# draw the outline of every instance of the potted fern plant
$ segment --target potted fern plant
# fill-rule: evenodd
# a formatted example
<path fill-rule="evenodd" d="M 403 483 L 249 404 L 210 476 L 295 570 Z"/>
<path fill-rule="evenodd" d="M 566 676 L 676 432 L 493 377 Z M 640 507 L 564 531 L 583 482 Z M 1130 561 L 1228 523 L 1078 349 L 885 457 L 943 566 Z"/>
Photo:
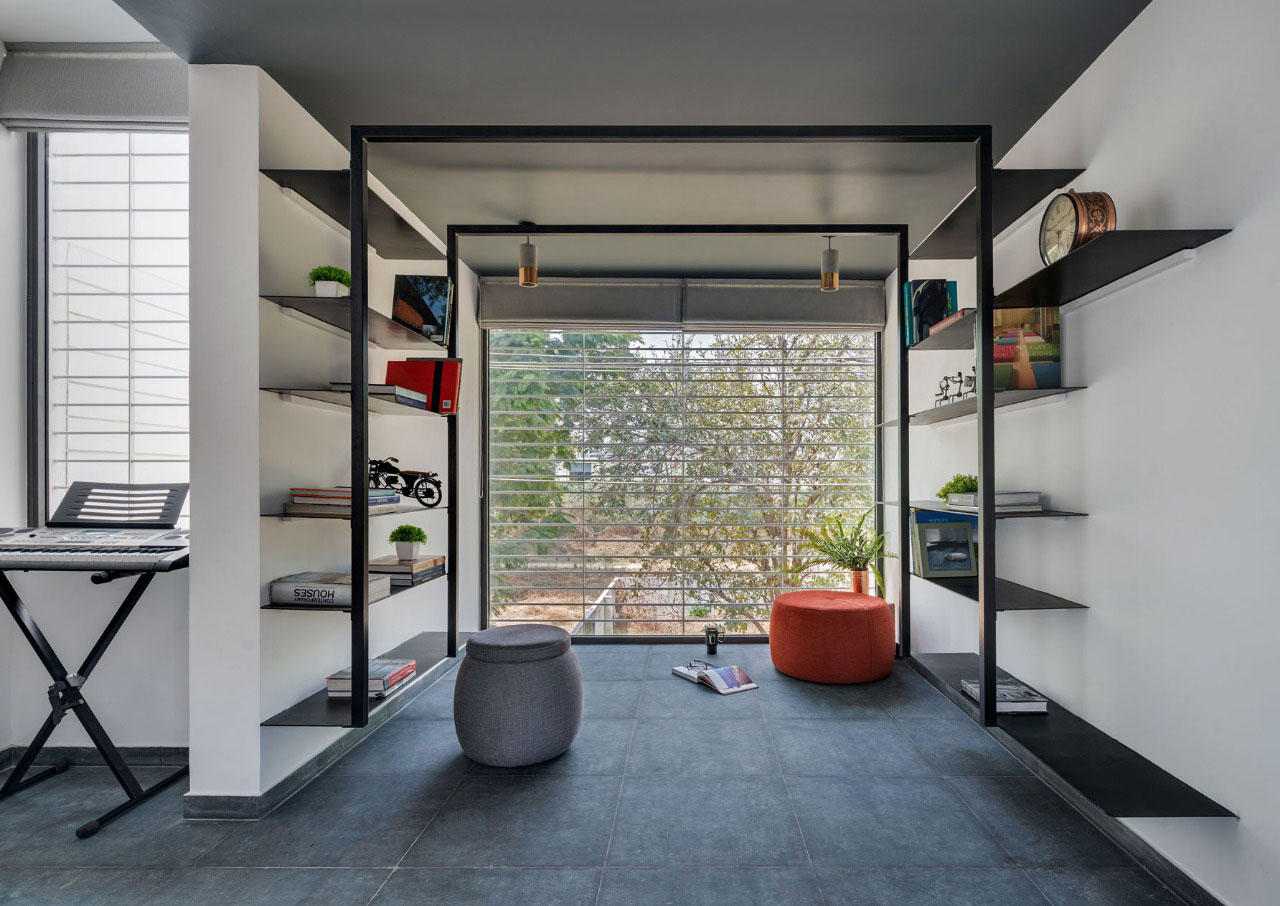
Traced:
<path fill-rule="evenodd" d="M 411 561 L 417 558 L 422 546 L 427 541 L 427 536 L 422 528 L 408 524 L 397 526 L 390 534 L 388 540 L 395 544 L 397 559 L 404 561 Z"/>
<path fill-rule="evenodd" d="M 799 564 L 800 570 L 816 565 L 828 565 L 850 571 L 850 592 L 862 594 L 874 594 L 874 587 L 870 584 L 873 575 L 877 586 L 883 588 L 883 580 L 876 565 L 878 558 L 896 556 L 886 550 L 886 537 L 884 533 L 875 533 L 865 525 L 872 512 L 868 510 L 849 528 L 840 516 L 829 518 L 820 529 L 805 529 L 800 532 L 806 540 L 805 547 L 814 552 L 815 556 Z"/>
<path fill-rule="evenodd" d="M 313 268 L 308 275 L 310 284 L 315 287 L 316 295 L 320 297 L 336 297 L 350 295 L 351 275 L 347 270 L 338 266 L 324 265 Z"/>

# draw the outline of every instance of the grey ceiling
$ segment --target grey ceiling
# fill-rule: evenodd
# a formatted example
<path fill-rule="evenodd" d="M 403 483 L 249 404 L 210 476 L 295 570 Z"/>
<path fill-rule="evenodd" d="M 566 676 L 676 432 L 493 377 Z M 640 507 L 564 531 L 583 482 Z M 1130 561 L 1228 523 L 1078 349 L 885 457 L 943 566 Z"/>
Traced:
<path fill-rule="evenodd" d="M 563 0 L 466 2 L 425 0 L 116 0 L 145 27 L 189 62 L 259 64 L 340 139 L 352 123 L 517 124 L 992 124 L 997 161 L 1150 0 L 650 0 L 640 3 Z M 379 146 L 372 168 L 434 228 L 465 222 L 618 223 L 905 221 L 921 239 L 973 186 L 967 156 L 932 146 L 705 146 Z M 608 266 L 643 274 L 690 268 L 710 274 L 812 272 L 817 253 L 783 243 L 730 247 L 717 243 L 616 243 L 606 258 L 600 244 L 561 242 L 543 254 L 547 269 L 595 273 Z M 481 271 L 509 272 L 511 249 L 477 242 L 467 259 Z M 872 244 L 845 257 L 847 275 L 873 275 L 893 267 Z"/>

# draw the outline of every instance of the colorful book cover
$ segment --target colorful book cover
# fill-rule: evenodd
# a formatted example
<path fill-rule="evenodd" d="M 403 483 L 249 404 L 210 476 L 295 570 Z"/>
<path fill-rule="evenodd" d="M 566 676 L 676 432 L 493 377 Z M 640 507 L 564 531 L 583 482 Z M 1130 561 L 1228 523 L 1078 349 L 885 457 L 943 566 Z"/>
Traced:
<path fill-rule="evenodd" d="M 958 311 L 958 290 L 956 282 L 942 279 L 911 280 L 903 286 L 907 345 L 913 345 L 927 338 L 935 326 Z"/>

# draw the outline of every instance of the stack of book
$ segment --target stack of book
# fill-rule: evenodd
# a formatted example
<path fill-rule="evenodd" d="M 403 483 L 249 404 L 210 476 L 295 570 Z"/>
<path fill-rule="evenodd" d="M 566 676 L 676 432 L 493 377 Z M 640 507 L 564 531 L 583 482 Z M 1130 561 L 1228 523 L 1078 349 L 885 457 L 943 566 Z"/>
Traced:
<path fill-rule="evenodd" d="M 381 698 L 392 694 L 412 679 L 416 671 L 416 661 L 409 659 L 378 658 L 369 660 L 368 671 L 368 692 L 370 697 Z M 329 698 L 350 698 L 352 690 L 351 670 L 347 668 L 325 678 Z"/>
<path fill-rule="evenodd" d="M 352 498 L 350 486 L 335 486 L 322 488 L 290 487 L 291 501 L 284 507 L 286 515 L 307 516 L 350 517 Z M 393 489 L 368 489 L 368 503 L 370 515 L 394 511 L 402 500 Z"/>
<path fill-rule="evenodd" d="M 1047 698 L 1028 685 L 1010 677 L 998 681 L 996 685 L 996 709 L 998 714 L 1040 714 L 1047 713 Z M 965 679 L 960 682 L 963 693 L 976 701 L 979 697 L 980 688 L 977 680 Z"/>
<path fill-rule="evenodd" d="M 393 555 L 374 559 L 369 561 L 369 571 L 371 576 L 376 575 L 389 577 L 392 588 L 412 587 L 442 576 L 445 571 L 445 557 L 441 555 L 426 555 L 414 560 L 400 560 Z"/>
<path fill-rule="evenodd" d="M 1039 512 L 1043 510 L 1042 497 L 1040 492 L 1021 491 L 1023 492 L 996 492 L 995 497 L 995 509 L 997 514 Z M 975 493 L 951 493 L 947 499 L 947 508 L 961 512 L 978 513 L 979 495 Z"/>
<path fill-rule="evenodd" d="M 305 572 L 279 578 L 270 584 L 270 603 L 275 604 L 295 604 L 320 607 L 350 607 L 352 603 L 352 582 L 350 573 L 334 572 Z M 371 603 L 387 597 L 391 594 L 391 581 L 386 575 L 370 575 L 368 597 Z"/>
<path fill-rule="evenodd" d="M 425 410 L 429 408 L 427 395 L 418 391 L 392 384 L 377 384 L 369 383 L 368 388 L 368 394 L 372 397 L 382 398 L 402 405 Z M 352 393 L 352 384 L 348 382 L 331 382 L 330 386 L 333 391 L 344 393 Z"/>

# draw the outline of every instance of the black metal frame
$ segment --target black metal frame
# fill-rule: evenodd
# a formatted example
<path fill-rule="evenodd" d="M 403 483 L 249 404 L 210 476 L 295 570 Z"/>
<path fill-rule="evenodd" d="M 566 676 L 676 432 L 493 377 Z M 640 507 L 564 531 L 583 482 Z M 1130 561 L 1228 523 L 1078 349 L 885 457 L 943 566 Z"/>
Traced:
<path fill-rule="evenodd" d="M 351 483 L 354 488 L 367 486 L 367 344 L 368 340 L 367 209 L 369 143 L 793 143 L 822 142 L 957 143 L 975 144 L 978 255 L 978 362 L 980 530 L 983 543 L 979 567 L 980 650 L 982 665 L 980 708 L 983 725 L 995 725 L 995 635 L 994 514 L 994 421 L 991 348 L 993 319 L 991 186 L 992 174 L 992 138 L 990 125 L 701 126 L 425 125 L 353 125 L 350 132 L 352 306 L 362 315 L 351 319 L 352 448 Z M 896 294 L 900 333 L 899 506 L 901 655 L 910 656 L 909 519 L 909 413 L 907 409 L 908 368 L 901 294 Z M 368 627 L 367 574 L 368 544 L 367 497 L 353 494 L 351 554 L 353 583 L 352 652 L 353 689 L 367 687 Z M 457 423 L 449 418 L 449 491 L 448 654 L 454 656 L 457 650 L 457 499 L 456 495 Z M 832 229 L 821 225 L 737 225 L 721 231 L 730 233 L 813 232 Z M 541 234 L 570 227 L 484 225 L 471 228 L 475 235 Z M 582 225 L 571 228 L 580 233 L 642 234 L 653 227 Z M 457 285 L 457 228 L 450 225 L 446 244 L 450 279 Z M 368 718 L 368 698 L 352 696 L 352 726 L 365 726 Z M 899 285 L 907 280 L 908 247 L 903 226 L 899 234 Z M 456 358 L 456 316 L 449 327 L 448 354 Z M 895 225 L 871 225 L 873 233 L 899 232 Z M 698 226 L 685 226 L 684 232 L 698 232 Z"/>
<path fill-rule="evenodd" d="M 47 139 L 44 133 L 32 132 L 26 135 L 26 368 L 28 386 L 26 400 L 26 499 L 27 525 L 42 526 L 48 507 L 47 468 L 47 405 L 48 385 L 47 362 L 47 263 L 48 259 L 47 202 Z"/>
<path fill-rule="evenodd" d="M 86 838 L 186 775 L 189 769 L 186 765 L 146 789 L 141 785 L 93 712 L 80 691 L 156 575 L 150 572 L 140 574 L 75 674 L 68 672 L 4 571 L 0 571 L 0 597 L 52 680 L 48 695 L 51 711 L 0 790 L 0 800 L 65 771 L 69 765 L 64 759 L 30 777 L 26 775 L 54 730 L 68 712 L 73 711 L 127 796 L 125 802 L 77 829 L 76 837 Z M 113 578 L 128 576 L 133 573 L 108 574 Z"/>

